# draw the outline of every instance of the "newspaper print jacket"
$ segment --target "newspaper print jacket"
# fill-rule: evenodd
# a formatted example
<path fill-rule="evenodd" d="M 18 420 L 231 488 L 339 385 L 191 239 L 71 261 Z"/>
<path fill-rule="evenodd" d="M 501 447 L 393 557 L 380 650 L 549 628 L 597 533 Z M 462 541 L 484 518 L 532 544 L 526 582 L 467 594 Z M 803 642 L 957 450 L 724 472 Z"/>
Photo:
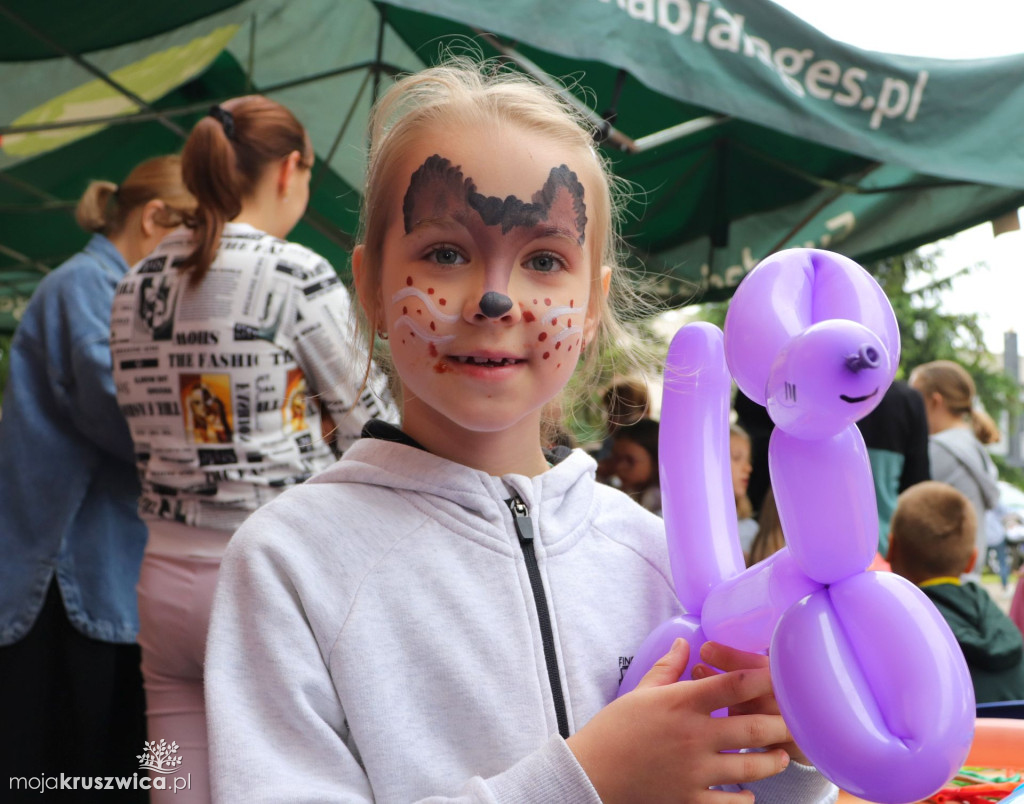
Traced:
<path fill-rule="evenodd" d="M 210 271 L 196 287 L 177 267 L 192 248 L 189 230 L 177 229 L 119 283 L 111 315 L 111 350 L 119 406 L 131 429 L 142 486 L 139 513 L 144 518 L 164 518 L 204 528 L 235 530 L 251 512 L 289 486 L 301 482 L 328 465 L 356 439 L 368 418 L 398 419 L 384 376 L 373 366 L 364 388 L 367 354 L 356 336 L 351 298 L 331 265 L 314 252 L 241 223 L 228 223 Z M 333 453 L 322 432 L 335 426 Z M 324 429 L 324 412 L 331 417 Z"/>

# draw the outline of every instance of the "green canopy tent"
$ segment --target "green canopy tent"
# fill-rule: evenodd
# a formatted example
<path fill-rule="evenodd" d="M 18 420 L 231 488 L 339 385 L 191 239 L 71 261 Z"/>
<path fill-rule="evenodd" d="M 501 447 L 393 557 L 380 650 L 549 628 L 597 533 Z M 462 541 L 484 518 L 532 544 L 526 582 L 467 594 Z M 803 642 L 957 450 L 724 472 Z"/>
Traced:
<path fill-rule="evenodd" d="M 64 0 L 0 1 L 0 329 L 11 329 L 39 277 L 82 245 L 85 238 L 71 221 L 70 210 L 89 178 L 119 178 L 146 156 L 178 150 L 188 129 L 213 101 L 256 90 L 288 104 L 310 130 L 318 157 L 309 212 L 293 236 L 324 254 L 346 274 L 363 176 L 363 132 L 371 99 L 396 73 L 417 69 L 451 46 L 501 58 L 543 80 L 577 78 L 570 95 L 600 128 L 600 146 L 633 189 L 623 229 L 633 253 L 669 304 L 726 297 L 758 259 L 788 245 L 819 245 L 864 262 L 915 247 L 1024 206 L 1024 142 L 1014 136 L 1024 117 L 1024 56 L 960 62 L 876 54 L 834 42 L 768 0 L 510 0 L 495 4 L 473 0 L 245 0 L 201 0 L 159 9 L 106 0 L 82 4 Z"/>

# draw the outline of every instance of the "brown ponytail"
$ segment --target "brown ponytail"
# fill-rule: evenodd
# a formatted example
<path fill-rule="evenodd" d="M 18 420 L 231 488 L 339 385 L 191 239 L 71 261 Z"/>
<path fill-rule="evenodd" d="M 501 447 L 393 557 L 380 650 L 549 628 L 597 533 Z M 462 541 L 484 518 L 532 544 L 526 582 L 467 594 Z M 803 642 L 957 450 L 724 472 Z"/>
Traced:
<path fill-rule="evenodd" d="M 134 168 L 119 186 L 109 181 L 97 180 L 90 182 L 76 206 L 75 220 L 83 230 L 113 236 L 121 233 L 131 212 L 152 200 L 159 199 L 165 203 L 158 222 L 167 227 L 179 226 L 195 207 L 195 201 L 183 185 L 180 156 L 170 155 L 146 160 Z"/>
<path fill-rule="evenodd" d="M 210 268 L 218 248 L 224 225 L 238 215 L 244 203 L 254 192 L 264 172 L 270 164 L 298 151 L 302 156 L 301 166 L 308 168 L 313 165 L 313 151 L 305 129 L 287 108 L 262 96 L 253 95 L 230 100 L 211 109 L 210 114 L 195 125 L 182 151 L 182 167 L 185 184 L 198 201 L 198 209 L 186 223 L 193 231 L 194 248 L 181 264 L 181 270 L 190 272 L 190 284 L 199 283 Z"/>
<path fill-rule="evenodd" d="M 974 401 L 976 390 L 972 377 L 961 365 L 953 361 L 938 360 L 916 367 L 912 373 L 912 384 L 927 398 L 934 393 L 939 393 L 949 411 L 955 415 L 969 418 L 975 437 L 983 444 L 996 443 L 1000 438 L 1000 433 L 997 425 L 987 414 L 974 408 Z"/>

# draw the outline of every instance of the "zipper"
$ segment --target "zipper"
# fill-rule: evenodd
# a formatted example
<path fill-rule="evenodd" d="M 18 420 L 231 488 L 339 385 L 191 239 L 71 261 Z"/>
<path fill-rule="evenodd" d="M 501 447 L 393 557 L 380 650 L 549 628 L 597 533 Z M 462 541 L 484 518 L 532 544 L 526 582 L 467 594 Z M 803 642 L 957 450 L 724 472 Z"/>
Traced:
<path fill-rule="evenodd" d="M 570 736 L 564 696 L 560 680 L 560 673 L 556 654 L 549 610 L 534 547 L 534 527 L 528 508 L 517 493 L 505 501 L 511 512 L 515 528 L 524 557 L 538 616 L 547 672 L 554 704 L 559 733 L 565 740 Z"/>

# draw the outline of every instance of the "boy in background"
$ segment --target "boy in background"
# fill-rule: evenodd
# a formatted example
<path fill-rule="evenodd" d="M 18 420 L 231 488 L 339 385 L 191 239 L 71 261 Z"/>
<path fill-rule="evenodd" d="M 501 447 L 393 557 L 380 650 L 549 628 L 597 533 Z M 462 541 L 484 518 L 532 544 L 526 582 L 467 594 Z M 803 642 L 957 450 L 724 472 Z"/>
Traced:
<path fill-rule="evenodd" d="M 995 604 L 986 589 L 976 583 L 961 583 L 960 576 L 974 568 L 978 555 L 975 539 L 978 522 L 972 504 L 961 492 L 946 483 L 927 481 L 912 486 L 900 494 L 892 519 L 888 557 L 894 572 L 914 583 L 932 600 L 949 625 L 964 654 L 972 678 L 977 703 L 1024 699 L 1024 638 L 1012 621 Z"/>

